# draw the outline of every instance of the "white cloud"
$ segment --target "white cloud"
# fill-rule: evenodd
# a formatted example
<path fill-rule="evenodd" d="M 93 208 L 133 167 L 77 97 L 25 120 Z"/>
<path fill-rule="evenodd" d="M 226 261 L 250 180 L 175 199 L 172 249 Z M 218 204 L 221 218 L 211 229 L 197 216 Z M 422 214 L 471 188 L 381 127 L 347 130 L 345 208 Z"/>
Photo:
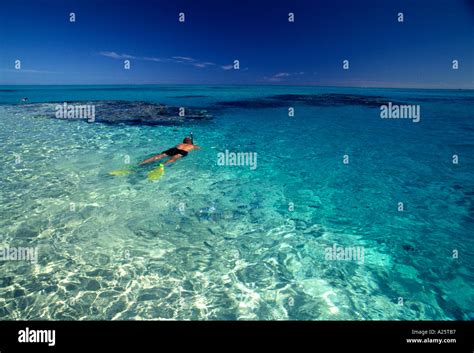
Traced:
<path fill-rule="evenodd" d="M 144 57 L 143 60 L 149 61 L 160 62 L 164 62 L 169 60 L 166 59 L 158 58 L 154 57 Z"/>
<path fill-rule="evenodd" d="M 115 59 L 133 59 L 146 61 L 175 63 L 187 65 L 192 65 L 198 68 L 207 68 L 205 67 L 216 65 L 215 63 L 206 61 L 202 61 L 195 59 L 191 57 L 181 56 L 174 56 L 170 58 L 148 57 L 137 57 L 132 55 L 126 54 L 120 54 L 116 52 L 112 51 L 100 51 L 99 55 L 110 58 Z"/>
<path fill-rule="evenodd" d="M 203 68 L 214 65 L 216 64 L 209 62 L 197 62 L 192 64 L 194 65 L 194 66 L 199 68 Z"/>
<path fill-rule="evenodd" d="M 280 72 L 267 77 L 268 76 L 263 77 L 263 81 L 272 82 L 281 82 L 286 80 L 284 79 L 294 76 L 299 75 L 303 75 L 306 73 L 302 72 L 289 73 L 287 72 Z"/>
<path fill-rule="evenodd" d="M 291 76 L 291 74 L 286 72 L 279 72 L 269 77 L 265 76 L 264 78 L 263 76 L 263 81 L 272 82 L 280 82 L 284 80 L 286 78 L 290 76 Z"/>
<path fill-rule="evenodd" d="M 44 70 L 28 69 L 0 69 L 0 71 L 5 72 L 9 72 L 28 73 L 47 74 L 59 74 L 63 72 L 61 72 Z"/>
<path fill-rule="evenodd" d="M 178 56 L 173 56 L 172 58 L 176 60 L 182 61 L 193 62 L 196 60 L 190 57 Z"/>
<path fill-rule="evenodd" d="M 98 54 L 100 55 L 111 58 L 116 59 L 133 59 L 136 57 L 126 54 L 119 54 L 113 51 L 103 51 Z"/>
<path fill-rule="evenodd" d="M 282 80 L 282 78 L 273 77 L 273 76 L 271 77 L 264 77 L 263 79 L 264 81 L 273 82 L 281 82 Z"/>

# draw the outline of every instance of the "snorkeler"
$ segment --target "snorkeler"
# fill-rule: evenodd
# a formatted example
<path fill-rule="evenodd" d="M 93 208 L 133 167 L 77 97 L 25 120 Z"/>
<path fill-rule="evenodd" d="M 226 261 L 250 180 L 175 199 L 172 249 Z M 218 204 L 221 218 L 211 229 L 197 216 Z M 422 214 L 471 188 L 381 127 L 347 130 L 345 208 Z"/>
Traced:
<path fill-rule="evenodd" d="M 173 147 L 147 159 L 139 163 L 140 166 L 167 157 L 172 157 L 163 164 L 166 165 L 172 163 L 181 158 L 187 156 L 190 151 L 200 149 L 199 146 L 193 144 L 193 139 L 191 133 L 191 137 L 184 138 L 183 142 Z"/>

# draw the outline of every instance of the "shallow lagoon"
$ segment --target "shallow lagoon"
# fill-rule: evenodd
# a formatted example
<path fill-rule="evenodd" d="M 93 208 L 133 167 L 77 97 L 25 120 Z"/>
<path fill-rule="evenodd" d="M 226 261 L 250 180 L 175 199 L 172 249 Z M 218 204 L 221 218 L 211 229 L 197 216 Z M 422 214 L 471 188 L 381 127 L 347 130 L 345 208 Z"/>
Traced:
<path fill-rule="evenodd" d="M 474 319 L 474 258 L 472 254 L 474 227 L 474 147 L 472 111 L 474 95 L 471 91 L 399 90 L 292 87 L 194 86 L 48 86 L 22 88 L 0 87 L 1 146 L 0 239 L 2 247 L 38 247 L 38 262 L 0 261 L 0 318 L 7 319 L 310 319 L 314 320 L 383 319 Z M 157 103 L 208 110 L 213 119 L 161 125 L 90 123 L 49 118 L 54 106 L 65 101 L 108 101 L 112 100 Z M 133 164 L 176 143 L 192 130 L 201 149 L 168 168 L 160 180 L 151 184 L 145 175 L 153 166 L 120 178 L 107 176 L 109 171 L 123 167 L 128 157 Z M 379 106 L 388 102 L 420 105 L 421 122 L 380 118 Z M 226 151 L 258 153 L 257 168 L 218 165 L 217 155 Z M 335 246 L 364 248 L 364 261 L 327 261 L 324 249 Z M 117 104 L 106 113 L 121 115 L 123 107 Z M 295 117 L 288 117 L 288 107 L 295 108 Z M 452 155 L 459 155 L 459 164 L 452 164 Z M 30 104 L 17 104 L 26 95 Z M 349 156 L 349 164 L 343 164 L 343 155 Z M 403 202 L 404 212 L 398 211 L 398 203 Z"/>

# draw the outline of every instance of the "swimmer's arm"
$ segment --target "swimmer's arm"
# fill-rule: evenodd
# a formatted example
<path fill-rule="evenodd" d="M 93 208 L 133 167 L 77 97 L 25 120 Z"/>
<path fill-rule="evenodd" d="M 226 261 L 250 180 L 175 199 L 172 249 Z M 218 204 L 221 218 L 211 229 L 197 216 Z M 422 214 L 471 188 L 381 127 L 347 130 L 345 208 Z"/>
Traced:
<path fill-rule="evenodd" d="M 193 145 L 193 149 L 200 150 L 201 148 L 201 147 L 197 145 Z"/>

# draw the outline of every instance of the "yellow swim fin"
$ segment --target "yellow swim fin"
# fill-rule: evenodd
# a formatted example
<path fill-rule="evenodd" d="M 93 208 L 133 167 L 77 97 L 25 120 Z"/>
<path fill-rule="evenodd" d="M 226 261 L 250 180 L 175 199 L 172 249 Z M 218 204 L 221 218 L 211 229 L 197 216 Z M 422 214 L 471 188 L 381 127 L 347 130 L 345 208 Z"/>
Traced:
<path fill-rule="evenodd" d="M 161 163 L 158 167 L 149 172 L 147 176 L 149 181 L 154 181 L 158 179 L 164 175 L 164 165 L 162 164 Z"/>
<path fill-rule="evenodd" d="M 112 176 L 120 176 L 129 174 L 134 172 L 134 167 L 130 167 L 125 169 L 120 169 L 109 172 L 108 174 Z"/>

